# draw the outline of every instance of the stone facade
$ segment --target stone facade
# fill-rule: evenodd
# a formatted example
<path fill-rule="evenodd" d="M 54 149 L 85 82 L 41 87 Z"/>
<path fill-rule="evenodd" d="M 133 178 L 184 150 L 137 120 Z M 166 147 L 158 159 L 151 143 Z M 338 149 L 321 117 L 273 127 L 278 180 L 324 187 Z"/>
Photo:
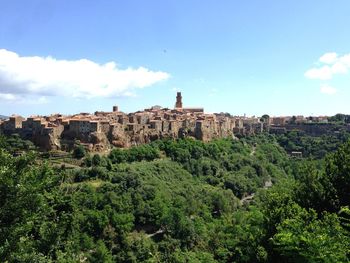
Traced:
<path fill-rule="evenodd" d="M 249 117 L 233 116 L 227 113 L 205 114 L 203 108 L 189 108 L 183 107 L 181 93 L 177 93 L 175 109 L 171 109 L 154 106 L 148 109 L 128 114 L 119 111 L 118 107 L 114 106 L 111 112 L 97 111 L 93 114 L 83 113 L 67 116 L 56 114 L 48 116 L 31 116 L 26 119 L 15 115 L 0 123 L 0 132 L 6 134 L 18 134 L 25 139 L 31 140 L 43 150 L 50 150 L 55 149 L 70 150 L 77 140 L 91 151 L 106 151 L 114 147 L 129 147 L 146 143 L 163 138 L 175 138 L 192 137 L 207 142 L 217 138 L 230 137 L 237 135 L 249 135 L 263 132 L 282 133 L 292 129 L 297 129 L 305 131 L 311 134 L 324 133 L 332 129 L 326 125 L 318 126 L 306 126 L 310 123 L 299 123 L 306 119 L 302 116 L 292 117 L 298 125 L 287 124 L 291 117 L 272 117 L 266 123 L 255 117 Z"/>
<path fill-rule="evenodd" d="M 180 109 L 183 107 L 182 101 L 182 97 L 181 92 L 177 92 L 175 107 L 175 108 Z"/>
<path fill-rule="evenodd" d="M 233 136 L 233 129 L 236 123 L 236 119 L 230 117 L 213 114 L 205 114 L 203 108 L 182 108 L 182 95 L 178 93 L 176 106 L 181 106 L 174 109 L 163 108 L 159 106 L 155 106 L 149 109 L 128 114 L 119 111 L 117 106 L 113 106 L 113 111 L 109 112 L 105 112 L 97 111 L 93 114 L 84 113 L 68 116 L 63 116 L 59 114 L 47 116 L 33 116 L 26 119 L 19 116 L 14 116 L 2 123 L 0 127 L 0 130 L 7 134 L 19 133 L 23 138 L 32 140 L 36 144 L 43 150 L 62 149 L 67 150 L 73 146 L 75 141 L 79 140 L 81 144 L 86 145 L 88 149 L 95 151 L 103 151 L 108 150 L 112 147 L 130 147 L 136 145 L 147 143 L 154 140 L 165 138 L 172 138 L 193 137 L 200 140 L 209 141 L 216 138 Z"/>
<path fill-rule="evenodd" d="M 105 112 L 97 112 L 90 114 L 83 113 L 70 116 L 63 116 L 58 114 L 49 116 L 32 116 L 25 119 L 20 116 L 13 116 L 0 123 L 0 133 L 7 135 L 18 133 L 22 138 L 32 141 L 43 150 L 49 150 L 58 149 L 67 150 L 71 149 L 77 139 L 91 151 L 106 151 L 114 147 L 124 148 L 151 142 L 151 141 L 164 138 L 177 138 L 192 137 L 207 142 L 217 138 L 230 137 L 237 135 L 249 135 L 267 132 L 278 134 L 293 130 L 299 130 L 311 135 L 320 135 L 335 132 L 332 124 L 322 123 L 318 124 L 308 122 L 297 124 L 287 124 L 281 118 L 272 123 L 261 122 L 259 118 L 250 118 L 230 115 L 226 113 L 212 114 L 207 114 L 200 112 L 186 111 L 185 108 L 180 109 L 152 108 L 128 114 L 119 111 Z M 350 131 L 350 126 L 343 126 L 345 130 Z"/>

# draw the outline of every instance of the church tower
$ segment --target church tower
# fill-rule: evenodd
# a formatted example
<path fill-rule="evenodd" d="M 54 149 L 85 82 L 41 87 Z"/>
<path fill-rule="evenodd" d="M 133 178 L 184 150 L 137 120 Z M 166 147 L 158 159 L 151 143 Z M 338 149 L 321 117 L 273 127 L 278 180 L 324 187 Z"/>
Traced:
<path fill-rule="evenodd" d="M 182 97 L 181 92 L 177 92 L 176 101 L 175 108 L 183 109 L 182 108 L 183 106 L 182 101 Z"/>

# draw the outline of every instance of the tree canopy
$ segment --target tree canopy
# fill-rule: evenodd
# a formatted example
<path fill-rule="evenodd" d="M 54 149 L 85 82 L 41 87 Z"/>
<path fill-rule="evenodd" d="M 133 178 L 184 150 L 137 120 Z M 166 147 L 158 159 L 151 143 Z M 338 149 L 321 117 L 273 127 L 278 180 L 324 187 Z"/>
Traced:
<path fill-rule="evenodd" d="M 318 147 L 330 153 L 325 157 L 295 159 L 288 155 L 287 145 L 301 141 L 298 145 L 304 149 L 306 139 L 300 134 L 289 134 L 284 137 L 265 135 L 244 137 L 239 140 L 221 139 L 206 143 L 191 139 L 162 140 L 128 149 L 113 149 L 109 155 L 93 154 L 84 154 L 80 164 L 64 169 L 30 147 L 21 155 L 14 154 L 14 147 L 26 148 L 22 140 L 4 137 L 0 138 L 0 257 L 5 262 L 235 262 L 349 262 L 350 215 L 349 208 L 350 166 L 350 142 L 330 149 L 326 137 L 314 138 L 321 141 Z"/>

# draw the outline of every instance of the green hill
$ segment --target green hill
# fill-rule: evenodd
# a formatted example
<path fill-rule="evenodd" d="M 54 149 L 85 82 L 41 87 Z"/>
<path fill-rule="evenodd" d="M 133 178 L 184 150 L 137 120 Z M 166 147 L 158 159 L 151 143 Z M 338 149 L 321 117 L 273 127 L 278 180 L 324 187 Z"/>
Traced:
<path fill-rule="evenodd" d="M 325 160 L 291 159 L 273 136 L 263 135 L 238 140 L 223 139 L 207 143 L 189 139 L 173 141 L 167 140 L 123 150 L 115 149 L 107 156 L 87 155 L 81 160 L 82 166 L 68 169 L 64 166 L 51 165 L 50 154 L 40 156 L 31 150 L 21 156 L 13 157 L 5 150 L 26 145 L 18 138 L 0 138 L 0 257 L 7 262 L 225 262 L 349 262 L 348 209 L 343 208 L 338 216 L 339 208 L 350 205 L 348 192 L 350 168 L 340 163 L 350 158 L 350 145 L 341 146 L 338 151 Z"/>

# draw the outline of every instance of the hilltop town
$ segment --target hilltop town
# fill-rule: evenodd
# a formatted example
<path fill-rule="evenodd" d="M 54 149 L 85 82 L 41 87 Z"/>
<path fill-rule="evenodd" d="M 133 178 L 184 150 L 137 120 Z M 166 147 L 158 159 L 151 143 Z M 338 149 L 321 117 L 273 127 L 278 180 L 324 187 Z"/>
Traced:
<path fill-rule="evenodd" d="M 256 117 L 234 116 L 227 113 L 221 113 L 209 114 L 205 113 L 203 108 L 193 108 L 183 107 L 181 92 L 178 92 L 174 109 L 163 108 L 159 106 L 154 106 L 148 109 L 127 114 L 118 110 L 118 106 L 114 106 L 111 112 L 96 111 L 94 114 L 82 113 L 66 116 L 59 114 L 55 114 L 48 116 L 31 116 L 26 119 L 22 116 L 14 115 L 5 120 L 0 121 L 0 132 L 6 135 L 17 134 L 22 138 L 30 140 L 42 150 L 46 151 L 53 150 L 71 150 L 77 142 L 83 145 L 90 151 L 100 152 L 107 151 L 114 147 L 125 148 L 146 143 L 163 138 L 177 138 L 192 137 L 207 142 L 216 138 L 231 137 L 239 135 L 254 134 L 263 132 L 278 133 L 283 133 L 289 130 L 298 129 L 311 134 L 320 134 L 336 131 L 330 129 L 327 116 L 305 118 L 304 116 L 277 117 L 264 116 L 260 118 Z M 317 125 L 308 125 L 312 123 Z M 348 130 L 348 126 L 344 127 Z"/>

